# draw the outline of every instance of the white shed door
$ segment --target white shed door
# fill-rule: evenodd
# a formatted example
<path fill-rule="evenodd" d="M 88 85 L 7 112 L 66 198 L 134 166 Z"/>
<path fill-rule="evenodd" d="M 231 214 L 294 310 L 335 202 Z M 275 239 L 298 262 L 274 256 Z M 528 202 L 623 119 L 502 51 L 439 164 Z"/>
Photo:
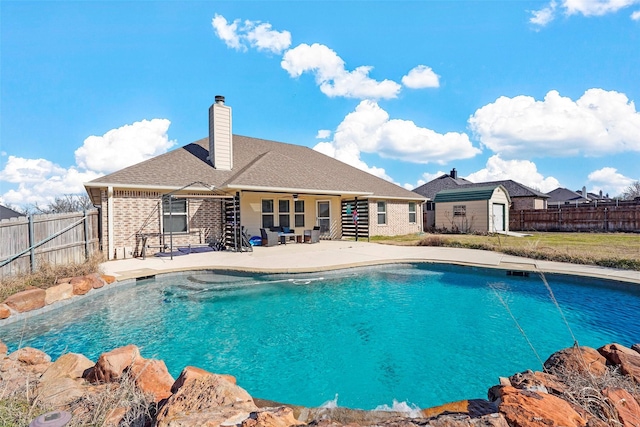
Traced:
<path fill-rule="evenodd" d="M 504 217 L 504 213 L 505 205 L 501 204 L 493 204 L 493 231 L 498 232 L 505 231 Z"/>

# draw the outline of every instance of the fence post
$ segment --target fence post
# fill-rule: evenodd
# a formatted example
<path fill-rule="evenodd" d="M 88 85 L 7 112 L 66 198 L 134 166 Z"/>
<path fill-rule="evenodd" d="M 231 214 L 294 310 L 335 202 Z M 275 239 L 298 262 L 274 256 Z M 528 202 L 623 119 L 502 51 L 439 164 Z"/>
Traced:
<path fill-rule="evenodd" d="M 89 231 L 88 216 L 87 211 L 85 208 L 83 217 L 84 221 L 84 230 L 85 252 L 85 260 L 86 262 L 89 258 Z"/>
<path fill-rule="evenodd" d="M 28 215 L 28 232 L 29 236 L 30 256 L 30 264 L 31 272 L 35 272 L 36 268 L 36 263 L 34 243 L 34 229 L 33 214 Z"/>

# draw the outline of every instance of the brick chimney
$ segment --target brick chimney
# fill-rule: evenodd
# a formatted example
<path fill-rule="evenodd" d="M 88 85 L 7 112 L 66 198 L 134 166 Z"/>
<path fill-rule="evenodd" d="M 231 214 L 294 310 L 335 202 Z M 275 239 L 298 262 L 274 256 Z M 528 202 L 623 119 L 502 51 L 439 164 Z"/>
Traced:
<path fill-rule="evenodd" d="M 232 122 L 232 113 L 231 108 L 225 105 L 225 96 L 216 95 L 215 102 L 209 109 L 209 155 L 208 159 L 215 169 L 224 170 L 231 170 L 233 166 Z"/>

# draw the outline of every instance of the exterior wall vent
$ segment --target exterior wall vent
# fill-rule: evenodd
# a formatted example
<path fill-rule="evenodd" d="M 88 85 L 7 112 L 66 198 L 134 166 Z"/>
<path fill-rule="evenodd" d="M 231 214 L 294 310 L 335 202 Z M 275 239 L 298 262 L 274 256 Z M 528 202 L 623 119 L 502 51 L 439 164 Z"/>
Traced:
<path fill-rule="evenodd" d="M 233 166 L 232 122 L 232 113 L 231 108 L 225 105 L 225 96 L 216 95 L 215 102 L 209 109 L 209 155 L 208 159 L 215 169 L 224 170 L 231 170 Z"/>

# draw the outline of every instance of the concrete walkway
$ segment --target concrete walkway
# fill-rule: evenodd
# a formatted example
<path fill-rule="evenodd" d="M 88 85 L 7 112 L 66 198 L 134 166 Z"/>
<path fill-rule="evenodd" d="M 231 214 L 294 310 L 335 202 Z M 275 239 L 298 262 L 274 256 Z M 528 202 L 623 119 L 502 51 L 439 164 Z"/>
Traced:
<path fill-rule="evenodd" d="M 190 254 L 182 256 L 176 256 L 172 259 L 163 257 L 148 257 L 144 259 L 129 259 L 109 261 L 101 264 L 105 273 L 114 276 L 120 281 L 171 272 L 210 269 L 225 269 L 266 272 L 308 272 L 400 262 L 429 262 L 473 266 L 508 270 L 565 274 L 600 278 L 640 284 L 640 272 L 547 261 L 543 261 L 507 255 L 496 252 L 457 248 L 435 247 L 398 246 L 364 242 L 346 241 L 322 241 L 316 244 L 298 244 L 292 243 L 270 247 L 255 247 L 253 252 L 239 253 L 225 251 Z"/>

